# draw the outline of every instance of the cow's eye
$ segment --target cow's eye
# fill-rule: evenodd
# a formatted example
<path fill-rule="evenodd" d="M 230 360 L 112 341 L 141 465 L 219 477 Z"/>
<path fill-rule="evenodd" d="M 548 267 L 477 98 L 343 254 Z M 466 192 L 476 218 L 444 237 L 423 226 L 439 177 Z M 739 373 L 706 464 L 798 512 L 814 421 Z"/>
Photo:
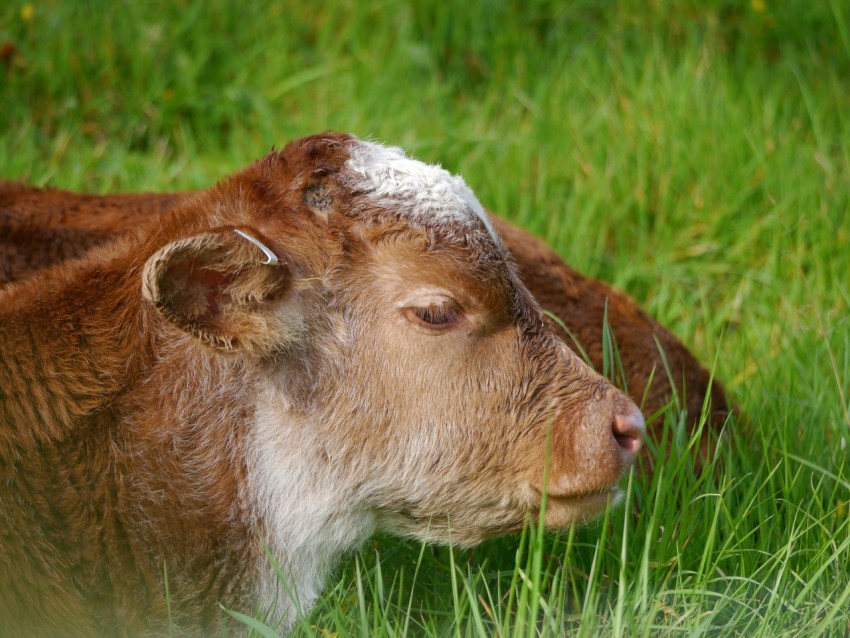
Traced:
<path fill-rule="evenodd" d="M 444 330 L 449 328 L 456 324 L 459 320 L 461 315 L 461 311 L 458 305 L 452 302 L 443 302 L 441 303 L 436 303 L 425 306 L 415 306 L 406 308 L 405 313 L 409 320 L 423 327 L 433 330 Z"/>

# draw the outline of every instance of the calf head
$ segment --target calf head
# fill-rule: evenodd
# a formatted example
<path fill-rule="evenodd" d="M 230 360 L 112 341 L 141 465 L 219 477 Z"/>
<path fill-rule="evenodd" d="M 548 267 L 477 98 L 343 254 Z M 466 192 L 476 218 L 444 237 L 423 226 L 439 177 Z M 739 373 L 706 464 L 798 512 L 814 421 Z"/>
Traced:
<path fill-rule="evenodd" d="M 294 142 L 185 204 L 148 240 L 140 262 L 143 296 L 154 305 L 167 336 L 245 363 L 244 395 L 251 404 L 247 482 L 259 509 L 259 523 L 274 543 L 318 543 L 308 530 L 334 525 L 332 544 L 349 545 L 378 528 L 412 537 L 470 545 L 490 536 L 521 528 L 527 515 L 539 515 L 542 493 L 548 493 L 545 525 L 560 529 L 598 513 L 617 492 L 616 484 L 639 451 L 644 422 L 633 402 L 588 367 L 551 331 L 475 197 L 459 177 L 405 157 L 401 151 L 329 133 Z"/>

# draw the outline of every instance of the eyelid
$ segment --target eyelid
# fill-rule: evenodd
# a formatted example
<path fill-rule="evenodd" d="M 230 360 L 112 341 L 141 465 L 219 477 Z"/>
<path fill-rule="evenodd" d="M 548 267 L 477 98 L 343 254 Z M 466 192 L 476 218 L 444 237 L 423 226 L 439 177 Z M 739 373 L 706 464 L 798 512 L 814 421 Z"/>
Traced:
<path fill-rule="evenodd" d="M 410 303 L 402 308 L 402 314 L 412 323 L 431 332 L 441 332 L 456 326 L 464 315 L 463 309 L 454 299 L 443 297 L 435 301 L 420 299 L 415 303 Z"/>

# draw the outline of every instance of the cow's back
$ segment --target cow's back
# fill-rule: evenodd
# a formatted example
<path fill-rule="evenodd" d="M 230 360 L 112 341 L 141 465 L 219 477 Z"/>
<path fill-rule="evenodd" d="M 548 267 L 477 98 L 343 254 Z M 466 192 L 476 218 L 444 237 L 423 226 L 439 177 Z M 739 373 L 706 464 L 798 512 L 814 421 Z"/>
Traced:
<path fill-rule="evenodd" d="M 11 181 L 0 180 L 0 236 L 4 250 L 0 252 L 0 288 L 11 282 L 26 278 L 37 271 L 69 259 L 80 257 L 96 246 L 103 244 L 116 236 L 116 230 L 123 232 L 135 227 L 149 218 L 163 213 L 190 196 L 182 193 L 162 194 L 103 195 L 81 194 L 50 188 L 43 189 Z"/>

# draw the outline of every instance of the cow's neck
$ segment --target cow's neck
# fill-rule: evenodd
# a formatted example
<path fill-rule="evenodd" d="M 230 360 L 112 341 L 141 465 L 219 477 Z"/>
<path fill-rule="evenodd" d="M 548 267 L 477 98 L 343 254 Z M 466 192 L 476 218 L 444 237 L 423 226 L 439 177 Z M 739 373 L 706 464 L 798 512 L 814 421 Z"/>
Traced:
<path fill-rule="evenodd" d="M 372 536 L 376 528 L 375 513 L 363 504 L 357 478 L 351 475 L 355 468 L 339 466 L 323 452 L 331 442 L 323 439 L 322 428 L 297 408 L 293 409 L 285 393 L 272 381 L 267 380 L 257 393 L 256 409 L 247 448 L 248 462 L 247 482 L 262 522 L 261 530 L 265 547 L 279 561 L 279 571 L 269 559 L 261 569 L 260 602 L 274 619 L 280 619 L 284 630 L 290 628 L 299 611 L 306 611 L 312 606 L 324 587 L 325 578 L 342 557 Z"/>
<path fill-rule="evenodd" d="M 98 262 L 90 260 L 69 263 L 0 293 L 0 454 L 18 454 L 41 443 L 59 440 L 92 415 L 112 404 L 147 362 L 151 348 L 144 342 L 146 315 L 136 286 L 120 256 Z"/>

